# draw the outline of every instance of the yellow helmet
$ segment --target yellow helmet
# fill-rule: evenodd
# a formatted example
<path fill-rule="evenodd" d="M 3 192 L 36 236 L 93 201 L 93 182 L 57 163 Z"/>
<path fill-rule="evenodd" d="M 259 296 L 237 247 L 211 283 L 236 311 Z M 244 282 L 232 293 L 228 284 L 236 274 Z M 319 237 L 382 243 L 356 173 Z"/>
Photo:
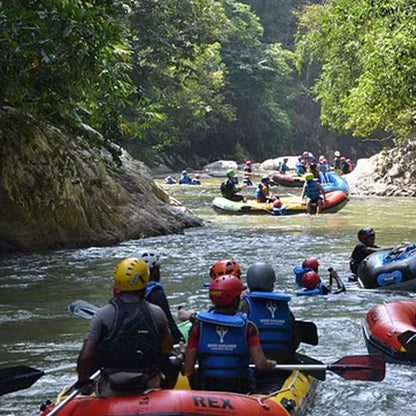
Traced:
<path fill-rule="evenodd" d="M 114 284 L 115 289 L 122 291 L 135 291 L 140 290 L 146 288 L 147 284 L 148 284 L 150 275 L 149 270 L 147 263 L 144 260 L 134 257 L 123 259 L 116 267 L 113 274 Z"/>

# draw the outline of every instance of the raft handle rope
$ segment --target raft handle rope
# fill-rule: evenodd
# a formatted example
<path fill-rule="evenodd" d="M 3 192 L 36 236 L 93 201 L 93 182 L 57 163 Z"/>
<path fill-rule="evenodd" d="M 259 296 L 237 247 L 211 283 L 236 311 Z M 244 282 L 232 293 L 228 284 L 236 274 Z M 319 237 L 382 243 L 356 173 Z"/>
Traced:
<path fill-rule="evenodd" d="M 383 306 L 385 307 L 387 314 L 392 326 L 392 330 L 391 330 L 386 334 L 390 337 L 394 336 L 394 335 L 396 332 L 396 327 L 394 321 L 393 321 L 388 308 L 388 302 L 383 302 Z"/>

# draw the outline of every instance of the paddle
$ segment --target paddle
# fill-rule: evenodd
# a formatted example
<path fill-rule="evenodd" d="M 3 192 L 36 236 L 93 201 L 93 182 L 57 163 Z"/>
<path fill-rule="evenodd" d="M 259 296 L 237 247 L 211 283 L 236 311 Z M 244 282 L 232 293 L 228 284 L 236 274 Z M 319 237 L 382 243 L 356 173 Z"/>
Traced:
<path fill-rule="evenodd" d="M 346 356 L 332 364 L 279 364 L 275 366 L 275 370 L 286 370 L 288 371 L 299 370 L 311 372 L 322 371 L 331 371 L 347 380 L 374 381 L 380 381 L 384 379 L 385 375 L 385 361 L 382 355 L 377 354 L 375 355 L 364 355 Z"/>
<path fill-rule="evenodd" d="M 402 346 L 404 347 L 409 354 L 416 354 L 416 332 L 411 330 L 407 330 L 401 334 L 397 337 Z"/>
<path fill-rule="evenodd" d="M 92 317 L 96 312 L 96 311 L 100 308 L 86 301 L 82 300 L 77 300 L 67 306 L 67 309 L 69 313 L 75 316 L 86 319 L 91 319 Z"/>
<path fill-rule="evenodd" d="M 71 364 L 69 365 L 63 366 L 47 370 L 41 370 L 29 367 L 30 366 L 17 366 L 0 369 L 0 395 L 1 395 L 28 388 L 34 384 L 38 379 L 47 374 L 70 369 L 76 368 L 76 364 Z"/>
<path fill-rule="evenodd" d="M 52 416 L 59 412 L 62 408 L 79 394 L 81 393 L 82 389 L 75 389 L 74 391 L 67 396 L 64 400 L 60 402 L 55 406 L 54 407 L 51 412 L 48 413 L 48 416 Z M 100 370 L 98 370 L 89 378 L 94 379 L 100 374 Z M 74 383 L 69 389 L 73 389 L 76 383 Z"/>
<path fill-rule="evenodd" d="M 301 341 L 310 345 L 318 345 L 318 338 L 317 327 L 313 322 L 301 321 L 295 320 L 295 327 L 300 336 Z M 77 300 L 67 306 L 67 310 L 73 315 L 82 318 L 87 319 L 91 319 L 92 317 L 99 308 L 96 306 L 86 301 L 82 300 Z"/>

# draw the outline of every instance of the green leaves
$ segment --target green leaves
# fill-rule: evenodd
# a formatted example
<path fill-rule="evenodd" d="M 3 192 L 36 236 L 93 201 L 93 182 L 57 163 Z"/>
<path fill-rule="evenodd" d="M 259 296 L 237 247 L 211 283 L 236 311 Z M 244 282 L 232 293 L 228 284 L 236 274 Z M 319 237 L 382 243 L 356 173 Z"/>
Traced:
<path fill-rule="evenodd" d="M 296 45 L 296 60 L 298 69 L 316 60 L 322 63 L 322 73 L 316 82 L 313 90 L 322 107 L 322 120 L 332 128 L 345 131 L 350 130 L 357 136 L 377 135 L 379 131 L 393 132 L 399 140 L 405 137 L 415 125 L 414 117 L 416 78 L 413 69 L 416 63 L 416 4 L 410 0 L 385 0 L 376 2 L 371 0 L 332 0 L 324 5 L 308 7 L 301 16 Z"/>

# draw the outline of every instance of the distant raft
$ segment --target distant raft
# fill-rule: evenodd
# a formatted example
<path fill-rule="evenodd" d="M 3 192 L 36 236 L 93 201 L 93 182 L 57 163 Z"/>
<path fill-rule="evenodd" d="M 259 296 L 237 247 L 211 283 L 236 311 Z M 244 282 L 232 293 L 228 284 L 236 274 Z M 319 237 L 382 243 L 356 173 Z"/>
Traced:
<path fill-rule="evenodd" d="M 370 354 L 375 353 L 380 353 L 385 356 L 386 362 L 416 365 L 416 301 L 410 300 L 402 300 L 398 301 L 386 302 L 372 308 L 367 314 L 362 324 L 365 341 Z"/>
<path fill-rule="evenodd" d="M 376 252 L 371 254 L 362 261 L 357 272 L 358 282 L 361 287 L 369 289 L 382 288 L 392 290 L 403 290 L 416 291 L 416 243 L 412 243 L 408 245 L 390 250 Z"/>
<path fill-rule="evenodd" d="M 282 207 L 277 210 L 273 208 L 272 203 L 259 203 L 254 200 L 250 200 L 246 202 L 236 201 L 232 201 L 222 197 L 216 197 L 212 202 L 211 206 L 217 214 L 240 215 L 278 215 L 276 216 L 301 214 L 306 212 L 306 204 L 298 202 L 300 198 L 281 199 L 282 203 Z M 322 213 L 335 213 L 342 209 L 348 203 L 348 195 L 341 191 L 335 191 L 326 194 L 326 199 L 322 205 Z"/>
<path fill-rule="evenodd" d="M 320 173 L 319 179 L 322 186 L 325 192 L 332 192 L 337 190 L 342 191 L 347 194 L 349 194 L 349 187 L 348 183 L 345 178 L 341 176 L 335 172 L 329 172 L 324 174 Z M 305 181 L 304 176 L 292 175 L 284 175 L 276 173 L 272 176 L 272 180 L 278 185 L 286 187 L 302 187 Z"/>

